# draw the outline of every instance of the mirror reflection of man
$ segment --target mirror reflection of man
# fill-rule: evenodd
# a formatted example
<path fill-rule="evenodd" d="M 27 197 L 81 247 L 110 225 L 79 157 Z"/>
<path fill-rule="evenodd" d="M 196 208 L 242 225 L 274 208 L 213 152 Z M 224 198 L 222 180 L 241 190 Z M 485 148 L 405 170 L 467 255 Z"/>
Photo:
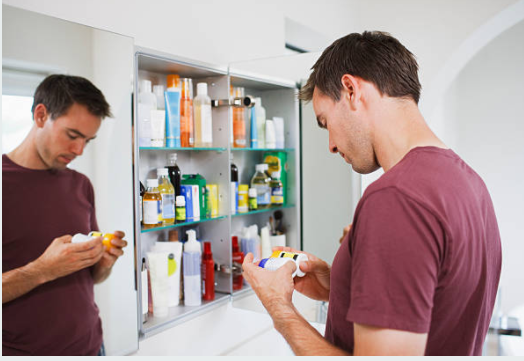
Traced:
<path fill-rule="evenodd" d="M 111 247 L 106 249 L 100 236 L 84 243 L 71 243 L 72 235 L 98 230 L 95 208 L 93 187 L 86 176 L 66 167 L 69 163 L 82 154 L 85 147 L 96 135 L 103 118 L 111 116 L 110 107 L 101 91 L 85 78 L 63 75 L 50 75 L 36 88 L 32 110 L 34 124 L 24 141 L 13 151 L 2 156 L 3 223 L 2 240 L 3 355 L 95 355 L 104 354 L 101 322 L 98 308 L 94 301 L 94 284 L 105 280 L 127 244 L 122 231 L 115 231 Z"/>

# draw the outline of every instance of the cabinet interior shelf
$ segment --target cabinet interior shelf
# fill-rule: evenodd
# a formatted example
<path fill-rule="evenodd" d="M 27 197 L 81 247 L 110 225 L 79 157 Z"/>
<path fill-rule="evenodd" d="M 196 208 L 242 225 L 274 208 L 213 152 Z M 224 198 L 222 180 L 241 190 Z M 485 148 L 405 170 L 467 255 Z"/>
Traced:
<path fill-rule="evenodd" d="M 268 208 L 241 213 L 232 214 L 232 217 L 244 216 L 248 215 L 261 213 L 274 211 L 277 210 L 287 208 L 292 208 L 296 206 L 291 204 L 289 205 L 277 206 L 273 206 Z"/>
<path fill-rule="evenodd" d="M 185 226 L 197 224 L 205 222 L 223 219 L 227 218 L 227 216 L 217 216 L 219 217 L 209 218 L 202 218 L 199 220 L 190 221 L 177 223 L 170 225 L 162 226 L 151 228 L 144 229 L 144 228 L 141 229 L 141 233 L 145 233 L 150 232 L 162 230 L 175 228 Z"/>
<path fill-rule="evenodd" d="M 139 147 L 139 151 L 146 150 L 153 150 L 158 151 L 156 150 L 176 151 L 212 151 L 223 152 L 227 150 L 227 148 L 221 147 Z"/>
<path fill-rule="evenodd" d="M 242 152 L 243 151 L 247 152 L 252 151 L 265 151 L 274 152 L 283 151 L 287 152 L 294 151 L 294 148 L 277 148 L 279 149 L 273 148 L 231 148 L 231 151 L 239 152 L 238 151 Z"/>

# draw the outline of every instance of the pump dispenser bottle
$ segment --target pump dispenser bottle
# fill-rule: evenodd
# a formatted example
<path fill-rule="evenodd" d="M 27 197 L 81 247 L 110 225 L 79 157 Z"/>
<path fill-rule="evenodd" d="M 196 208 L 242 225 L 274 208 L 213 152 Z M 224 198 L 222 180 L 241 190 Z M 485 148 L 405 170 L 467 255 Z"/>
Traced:
<path fill-rule="evenodd" d="M 201 272 L 202 276 L 202 282 L 203 300 L 214 300 L 215 298 L 214 263 L 213 256 L 211 250 L 211 242 L 204 242 L 204 252 L 202 256 L 202 268 Z"/>
<path fill-rule="evenodd" d="M 194 229 L 186 231 L 189 240 L 184 245 L 183 260 L 184 282 L 184 295 L 185 299 L 184 304 L 187 306 L 196 306 L 201 305 L 202 296 L 201 289 L 201 247 L 199 243 L 196 239 L 196 233 Z"/>

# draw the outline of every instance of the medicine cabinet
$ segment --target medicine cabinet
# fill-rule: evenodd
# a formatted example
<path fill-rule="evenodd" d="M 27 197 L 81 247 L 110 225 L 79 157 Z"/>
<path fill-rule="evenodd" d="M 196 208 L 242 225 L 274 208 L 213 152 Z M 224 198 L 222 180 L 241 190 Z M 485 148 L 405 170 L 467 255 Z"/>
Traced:
<path fill-rule="evenodd" d="M 286 229 L 286 246 L 301 248 L 300 195 L 300 157 L 299 112 L 296 83 L 290 81 L 266 77 L 238 70 L 205 64 L 142 48 L 135 48 L 135 91 L 141 80 L 148 79 L 155 85 L 162 85 L 166 88 L 167 75 L 176 74 L 183 78 L 191 78 L 195 96 L 197 83 L 206 82 L 211 100 L 229 100 L 231 87 L 244 87 L 246 96 L 260 97 L 266 112 L 266 118 L 279 117 L 284 119 L 284 149 L 253 149 L 249 147 L 250 126 L 248 108 L 245 109 L 247 148 L 234 148 L 230 141 L 233 106 L 218 106 L 212 108 L 212 148 L 198 148 L 140 147 L 138 142 L 140 129 L 137 125 L 138 104 L 137 90 L 134 97 L 134 153 L 133 157 L 134 187 L 133 200 L 135 205 L 136 275 L 138 295 L 138 305 L 137 313 L 140 337 L 148 337 L 231 301 L 252 293 L 248 285 L 244 284 L 241 290 L 233 290 L 232 236 L 237 235 L 240 239 L 242 228 L 256 224 L 259 230 L 266 225 L 277 210 L 281 211 L 282 220 Z M 178 306 L 170 307 L 168 316 L 160 318 L 151 313 L 144 319 L 142 312 L 142 293 L 146 288 L 141 281 L 139 265 L 157 241 L 168 241 L 169 231 L 177 229 L 179 240 L 185 242 L 187 229 L 196 229 L 198 241 L 210 242 L 215 264 L 215 300 L 203 301 L 201 306 L 185 306 L 182 300 Z M 140 182 L 145 184 L 148 178 L 157 178 L 156 169 L 167 166 L 167 159 L 170 153 L 177 153 L 177 162 L 182 174 L 200 174 L 206 179 L 206 183 L 218 185 L 218 216 L 214 218 L 201 217 L 198 221 L 177 223 L 167 226 L 145 229 L 141 225 L 139 217 L 140 211 L 139 202 Z M 264 161 L 263 157 L 269 152 L 280 152 L 286 160 L 287 185 L 285 203 L 281 206 L 235 214 L 231 207 L 231 162 L 239 169 L 239 184 L 249 184 L 255 170 L 255 165 Z"/>

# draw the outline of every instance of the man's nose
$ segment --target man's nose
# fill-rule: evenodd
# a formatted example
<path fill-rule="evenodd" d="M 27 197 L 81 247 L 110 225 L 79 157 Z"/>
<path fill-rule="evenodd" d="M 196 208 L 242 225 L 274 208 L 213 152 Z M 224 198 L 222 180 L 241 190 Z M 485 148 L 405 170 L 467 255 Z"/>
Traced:
<path fill-rule="evenodd" d="M 86 144 L 84 140 L 83 139 L 79 139 L 74 142 L 73 143 L 70 150 L 71 150 L 71 152 L 77 156 L 81 156 L 83 153 L 84 148 Z"/>

